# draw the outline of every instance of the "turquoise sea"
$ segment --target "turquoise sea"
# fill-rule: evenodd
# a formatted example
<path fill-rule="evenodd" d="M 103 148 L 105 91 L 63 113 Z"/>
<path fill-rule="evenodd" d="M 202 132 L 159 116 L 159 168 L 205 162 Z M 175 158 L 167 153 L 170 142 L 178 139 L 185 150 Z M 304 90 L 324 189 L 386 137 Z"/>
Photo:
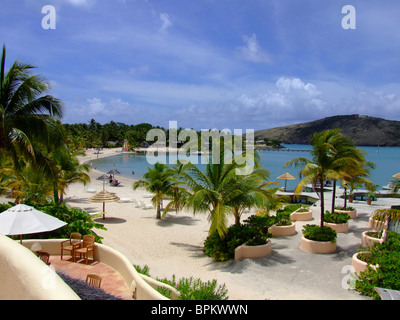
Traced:
<path fill-rule="evenodd" d="M 396 147 L 359 147 L 367 152 L 367 160 L 375 163 L 376 167 L 371 173 L 370 179 L 376 184 L 381 187 L 386 185 L 393 179 L 392 176 L 400 171 L 400 148 Z M 120 172 L 122 176 L 135 179 L 140 179 L 147 170 L 147 167 L 151 167 L 145 155 L 138 155 L 127 153 L 123 153 L 113 156 L 91 161 L 93 166 L 99 170 L 105 172 L 115 168 Z M 310 158 L 308 150 L 312 147 L 308 145 L 283 145 L 290 150 L 305 150 L 303 151 L 259 151 L 261 163 L 262 166 L 270 171 L 270 180 L 279 182 L 284 186 L 284 181 L 275 179 L 287 171 L 297 178 L 299 169 L 293 168 L 287 168 L 283 169 L 283 165 L 289 160 L 298 157 Z M 296 187 L 298 180 L 287 181 L 287 189 L 292 190 Z M 198 164 L 201 169 L 206 165 Z M 193 160 L 197 161 L 197 156 L 193 156 Z"/>

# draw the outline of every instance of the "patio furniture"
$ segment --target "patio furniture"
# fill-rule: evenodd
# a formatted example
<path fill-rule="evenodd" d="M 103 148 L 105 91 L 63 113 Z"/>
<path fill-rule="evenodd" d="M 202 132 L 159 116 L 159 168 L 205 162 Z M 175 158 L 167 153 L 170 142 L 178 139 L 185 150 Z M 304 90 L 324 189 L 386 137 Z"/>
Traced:
<path fill-rule="evenodd" d="M 46 265 L 50 265 L 51 264 L 49 260 L 50 260 L 50 254 L 46 252 L 42 252 L 44 251 L 38 253 L 40 254 L 38 255 L 39 259 L 41 259 Z"/>
<path fill-rule="evenodd" d="M 102 279 L 100 276 L 93 274 L 88 274 L 86 278 L 86 281 L 90 286 L 100 288 Z"/>
<path fill-rule="evenodd" d="M 77 247 L 74 251 L 74 261 L 76 261 L 76 255 L 79 254 L 81 258 L 83 254 L 84 258 L 85 257 L 86 264 L 88 264 L 88 259 L 90 252 L 92 252 L 92 256 L 94 261 L 94 253 L 95 247 L 94 240 L 95 242 L 95 237 L 91 235 L 84 235 L 79 247 Z"/>
<path fill-rule="evenodd" d="M 80 243 L 82 236 L 80 233 L 71 233 L 70 235 L 70 239 L 66 240 L 61 242 L 61 260 L 63 259 L 63 255 L 64 251 L 68 251 L 71 252 L 71 255 L 74 259 L 74 251 L 80 244 Z"/>

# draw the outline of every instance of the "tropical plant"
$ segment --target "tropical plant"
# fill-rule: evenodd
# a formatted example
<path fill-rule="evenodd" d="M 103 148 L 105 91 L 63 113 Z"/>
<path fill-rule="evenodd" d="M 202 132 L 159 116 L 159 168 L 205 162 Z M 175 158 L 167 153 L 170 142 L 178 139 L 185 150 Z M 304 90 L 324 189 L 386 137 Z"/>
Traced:
<path fill-rule="evenodd" d="M 135 190 L 138 188 L 143 187 L 149 192 L 154 194 L 151 200 L 156 207 L 156 219 L 161 219 L 161 212 L 162 202 L 163 198 L 169 196 L 173 197 L 176 195 L 175 193 L 181 182 L 178 181 L 173 171 L 165 164 L 160 163 L 156 163 L 153 168 L 148 167 L 148 171 L 143 175 L 143 180 L 136 181 L 133 185 L 133 189 Z"/>
<path fill-rule="evenodd" d="M 62 203 L 65 192 L 69 185 L 73 183 L 80 182 L 86 185 L 86 183 L 90 182 L 90 178 L 88 174 L 90 168 L 88 164 L 80 164 L 77 158 L 78 154 L 79 155 L 83 153 L 79 149 L 71 152 L 66 144 L 64 147 L 59 149 L 51 154 L 50 157 L 53 161 L 53 166 L 51 167 L 53 180 L 54 201 L 57 203 Z"/>
<path fill-rule="evenodd" d="M 340 224 L 347 223 L 350 218 L 350 216 L 346 213 L 341 213 L 335 212 L 331 213 L 328 211 L 326 211 L 324 217 L 325 222 L 337 224 Z"/>
<path fill-rule="evenodd" d="M 356 175 L 366 174 L 363 168 L 365 164 L 365 160 L 361 151 L 355 148 L 351 141 L 343 136 L 338 128 L 314 133 L 311 138 L 311 143 L 312 147 L 311 152 L 312 159 L 302 158 L 295 158 L 285 163 L 284 167 L 293 165 L 297 167 L 301 166 L 304 168 L 300 170 L 300 176 L 303 178 L 296 188 L 295 193 L 299 194 L 307 183 L 312 183 L 315 189 L 319 191 L 321 214 L 321 227 L 323 226 L 324 208 L 324 182 L 329 179 L 333 179 L 335 181 L 339 179 L 350 178 Z M 334 202 L 332 202 L 332 212 L 334 209 Z"/>
<path fill-rule="evenodd" d="M 21 171 L 22 165 L 20 161 L 22 157 L 26 162 L 30 162 L 33 167 L 43 167 L 45 171 L 50 174 L 49 167 L 49 160 L 43 152 L 42 145 L 49 151 L 61 145 L 64 140 L 64 133 L 62 125 L 56 119 L 61 117 L 63 109 L 61 101 L 49 95 L 44 95 L 48 90 L 50 86 L 46 80 L 40 76 L 32 74 L 33 65 L 22 63 L 15 61 L 7 73 L 5 69 L 6 50 L 4 45 L 3 47 L 0 70 L 0 154 L 4 153 L 11 157 L 15 171 Z"/>
<path fill-rule="evenodd" d="M 228 215 L 234 214 L 236 224 L 240 224 L 240 217 L 246 208 L 259 207 L 266 207 L 273 198 L 275 190 L 267 189 L 271 182 L 265 182 L 269 174 L 267 170 L 258 168 L 257 163 L 251 172 L 244 174 L 238 174 L 237 170 L 242 168 L 243 164 L 239 165 L 237 161 L 238 157 L 244 157 L 246 153 L 234 156 L 231 150 L 225 151 L 224 148 L 220 148 L 219 157 L 219 161 L 208 161 L 204 172 L 191 163 L 187 164 L 182 176 L 185 183 L 189 188 L 191 194 L 188 199 L 187 205 L 194 210 L 194 213 L 201 212 L 208 212 L 209 216 L 210 226 L 209 235 L 217 232 L 222 239 L 227 231 Z"/>
<path fill-rule="evenodd" d="M 306 224 L 308 225 L 303 226 L 303 234 L 305 238 L 309 240 L 320 241 L 329 241 L 333 242 L 336 241 L 337 234 L 336 231 L 329 227 L 324 226 L 312 225 Z"/>
<path fill-rule="evenodd" d="M 355 285 L 355 290 L 364 295 L 372 297 L 375 301 L 381 299 L 375 289 L 376 287 L 396 290 L 400 290 L 400 280 L 398 276 L 398 267 L 400 263 L 400 234 L 398 233 L 389 231 L 387 234 L 387 240 L 382 243 L 377 243 L 369 248 L 364 248 L 361 250 L 368 250 L 368 263 L 371 265 L 379 265 L 379 268 L 374 269 L 369 266 L 366 271 L 360 273 L 360 275 L 357 279 Z"/>

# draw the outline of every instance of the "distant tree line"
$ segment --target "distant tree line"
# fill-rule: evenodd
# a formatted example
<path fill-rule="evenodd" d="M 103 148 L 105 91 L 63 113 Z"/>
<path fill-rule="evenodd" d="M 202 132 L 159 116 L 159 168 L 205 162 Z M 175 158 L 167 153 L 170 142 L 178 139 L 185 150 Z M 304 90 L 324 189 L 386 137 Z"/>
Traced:
<path fill-rule="evenodd" d="M 146 141 L 146 135 L 149 130 L 155 128 L 159 128 L 147 123 L 143 123 L 135 125 L 127 125 L 123 123 L 119 123 L 112 121 L 103 125 L 97 122 L 93 118 L 88 123 L 64 124 L 67 136 L 71 143 L 76 147 L 91 148 L 98 147 L 96 148 L 109 147 L 122 147 L 125 139 L 128 140 L 130 147 L 139 147 L 141 142 Z"/>
<path fill-rule="evenodd" d="M 129 125 L 122 123 L 112 121 L 102 125 L 92 118 L 88 123 L 64 124 L 65 131 L 70 144 L 76 148 L 97 148 L 122 147 L 125 140 L 128 140 L 130 148 L 137 148 L 142 146 L 146 142 L 150 145 L 156 141 L 147 141 L 146 138 L 148 131 L 152 129 L 160 129 L 165 132 L 166 146 L 169 146 L 169 139 L 170 135 L 169 130 L 159 126 L 154 126 L 148 123 L 143 123 L 135 125 Z M 199 151 L 201 148 L 200 144 L 202 136 L 202 131 L 195 131 L 198 139 L 198 147 Z M 219 132 L 216 137 L 229 137 L 230 133 Z M 185 141 L 178 142 L 177 145 L 179 147 L 186 143 L 191 139 L 188 135 Z M 180 127 L 177 129 L 176 136 L 184 129 Z M 212 143 L 212 138 L 210 137 L 208 142 Z M 244 145 L 244 139 L 241 144 Z"/>

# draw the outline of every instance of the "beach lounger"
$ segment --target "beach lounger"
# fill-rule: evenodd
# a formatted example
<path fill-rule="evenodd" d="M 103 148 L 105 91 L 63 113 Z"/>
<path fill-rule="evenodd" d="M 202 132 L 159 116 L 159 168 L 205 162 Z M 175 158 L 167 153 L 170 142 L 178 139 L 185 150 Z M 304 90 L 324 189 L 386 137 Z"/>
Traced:
<path fill-rule="evenodd" d="M 154 208 L 153 204 L 151 203 L 146 203 L 143 201 L 139 201 L 139 203 L 143 209 L 149 209 Z"/>
<path fill-rule="evenodd" d="M 120 198 L 119 202 L 127 203 L 132 202 L 132 199 L 128 198 Z"/>
<path fill-rule="evenodd" d="M 142 197 L 147 198 L 152 198 L 154 195 L 155 194 L 147 193 L 142 195 L 144 196 Z"/>
<path fill-rule="evenodd" d="M 88 186 L 84 186 L 86 187 L 84 188 L 86 192 L 92 193 L 96 193 L 96 189 L 90 188 Z"/>
<path fill-rule="evenodd" d="M 138 201 L 134 199 L 133 198 L 132 202 L 134 206 L 134 207 L 139 208 L 142 206 L 138 203 Z"/>

